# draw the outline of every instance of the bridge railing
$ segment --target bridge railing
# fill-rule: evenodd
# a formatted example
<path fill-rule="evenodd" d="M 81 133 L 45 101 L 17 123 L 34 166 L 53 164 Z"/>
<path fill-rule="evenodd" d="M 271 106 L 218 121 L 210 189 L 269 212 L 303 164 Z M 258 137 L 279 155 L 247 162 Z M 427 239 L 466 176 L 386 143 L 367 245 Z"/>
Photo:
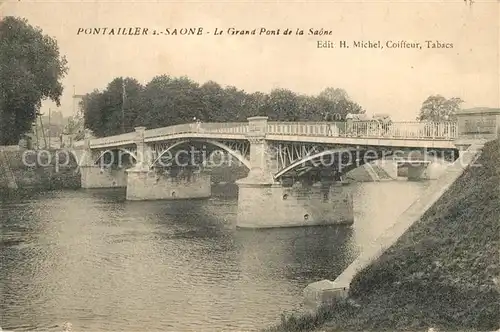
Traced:
<path fill-rule="evenodd" d="M 186 133 L 214 133 L 237 134 L 245 134 L 248 130 L 248 123 L 190 123 L 188 124 L 183 124 L 177 125 L 161 128 L 146 130 L 145 134 L 145 138 L 151 138 L 161 136 L 167 136 Z"/>
<path fill-rule="evenodd" d="M 145 134 L 145 138 L 152 138 L 160 136 L 169 136 L 177 134 L 187 133 L 191 133 L 194 132 L 193 125 L 191 124 L 180 124 L 178 125 L 146 130 L 144 136 Z"/>
<path fill-rule="evenodd" d="M 456 122 L 402 122 L 384 123 L 373 121 L 355 121 L 349 124 L 345 122 L 268 122 L 267 127 L 269 134 L 274 135 L 305 136 L 334 137 L 356 137 L 379 138 L 418 139 L 437 139 L 450 140 L 456 138 L 458 133 Z M 194 123 L 182 124 L 166 127 L 146 130 L 144 134 L 146 139 L 186 133 L 205 133 L 244 135 L 249 131 L 248 123 Z M 136 132 L 100 138 L 91 139 L 91 146 L 97 146 L 119 144 L 133 142 L 136 138 Z"/>
<path fill-rule="evenodd" d="M 383 123 L 372 121 L 355 121 L 350 124 L 343 122 L 268 122 L 268 133 L 276 135 L 293 135 L 316 136 L 345 137 L 391 138 L 428 139 L 442 139 L 449 140 L 457 137 L 457 123 L 453 122 L 401 122 Z"/>
<path fill-rule="evenodd" d="M 203 131 L 213 133 L 237 134 L 246 134 L 249 128 L 248 123 L 238 122 L 231 123 L 202 123 L 199 128 Z"/>
<path fill-rule="evenodd" d="M 318 136 L 339 136 L 341 132 L 340 126 L 346 124 L 342 122 L 328 122 L 330 123 L 322 122 L 268 122 L 268 134 L 281 135 L 295 135 Z"/>
<path fill-rule="evenodd" d="M 423 123 L 419 122 L 401 122 L 390 124 L 384 124 L 381 128 L 381 135 L 387 135 L 391 137 L 431 139 L 453 139 L 457 137 L 458 131 L 457 123 L 448 121 L 446 122 L 427 122 Z"/>
<path fill-rule="evenodd" d="M 91 146 L 100 145 L 106 145 L 120 143 L 125 142 L 129 142 L 134 141 L 135 138 L 137 134 L 134 132 L 131 132 L 127 133 L 111 136 L 99 138 L 95 138 L 90 141 Z"/>

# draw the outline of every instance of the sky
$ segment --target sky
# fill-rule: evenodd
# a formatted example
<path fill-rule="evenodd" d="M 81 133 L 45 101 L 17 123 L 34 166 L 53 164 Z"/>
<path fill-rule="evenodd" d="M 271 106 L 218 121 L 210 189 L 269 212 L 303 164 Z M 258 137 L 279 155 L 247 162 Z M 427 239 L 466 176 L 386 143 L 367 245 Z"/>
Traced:
<path fill-rule="evenodd" d="M 448 98 L 459 97 L 465 101 L 464 107 L 500 107 L 499 66 L 499 36 L 500 6 L 496 0 L 477 0 L 469 6 L 463 0 L 429 1 L 400 1 L 260 2 L 185 2 L 137 1 L 133 2 L 33 1 L 4 1 L 0 7 L 0 15 L 23 17 L 57 40 L 61 53 L 67 58 L 70 69 L 63 81 L 65 88 L 59 109 L 50 101 L 43 104 L 42 111 L 58 110 L 69 116 L 74 112 L 72 93 L 84 94 L 96 89 L 104 89 L 113 78 L 123 76 L 133 77 L 145 84 L 157 75 L 186 76 L 201 84 L 211 79 L 224 86 L 231 85 L 249 92 L 259 91 L 268 92 L 275 88 L 286 88 L 298 93 L 317 94 L 326 87 L 342 88 L 370 114 L 387 113 L 397 120 L 413 121 L 423 101 L 430 95 L 439 94 Z M 78 28 L 137 27 L 154 29 L 203 27 L 205 33 L 201 36 L 139 36 L 77 35 Z M 354 41 L 396 41 L 403 40 L 423 43 L 423 49 L 364 49 L 352 47 Z M 285 36 L 231 36 L 226 34 L 228 29 L 291 29 L 295 34 Z M 317 48 L 317 41 L 331 41 L 337 44 L 344 39 L 351 48 Z M 451 49 L 426 49 L 425 39 L 454 44 Z M 329 36 L 309 36 L 306 31 L 311 28 L 333 31 Z M 223 35 L 214 36 L 214 28 L 225 31 Z M 295 35 L 297 29 L 305 29 L 306 35 Z"/>

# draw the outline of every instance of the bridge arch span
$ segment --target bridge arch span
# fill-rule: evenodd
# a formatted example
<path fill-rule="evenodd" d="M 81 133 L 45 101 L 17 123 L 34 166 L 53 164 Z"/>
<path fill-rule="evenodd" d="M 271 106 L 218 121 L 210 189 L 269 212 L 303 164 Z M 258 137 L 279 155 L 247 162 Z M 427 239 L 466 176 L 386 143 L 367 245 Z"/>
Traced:
<path fill-rule="evenodd" d="M 391 155 L 393 151 L 387 150 L 389 151 L 383 150 L 375 151 L 367 149 L 349 148 L 339 148 L 337 149 L 330 149 L 306 157 L 296 161 L 277 172 L 274 176 L 276 180 L 292 171 L 303 167 L 307 170 L 302 173 L 306 173 L 311 170 L 322 166 L 331 167 L 334 165 L 337 166 L 337 170 L 340 175 L 344 175 L 352 170 L 365 164 Z M 315 165 L 315 160 L 320 159 L 323 161 L 323 157 L 336 158 L 334 159 L 330 159 L 326 165 Z M 308 163 L 314 164 L 311 166 L 307 166 Z M 376 152 L 369 154 L 366 152 Z"/>
<path fill-rule="evenodd" d="M 93 164 L 97 164 L 107 153 L 113 153 L 113 151 L 117 151 L 130 155 L 137 163 L 137 156 L 134 152 L 124 148 L 119 148 L 115 149 L 108 149 L 100 153 L 98 157 L 93 161 Z"/>
<path fill-rule="evenodd" d="M 248 169 L 251 170 L 250 160 L 246 159 L 244 155 L 239 152 L 241 151 L 233 150 L 228 146 L 222 143 L 215 140 L 205 139 L 187 139 L 176 142 L 164 150 L 159 153 L 158 158 L 157 156 L 149 167 L 153 167 L 166 153 L 168 153 L 177 147 L 184 144 L 196 142 L 202 143 L 206 144 L 211 145 L 225 151 L 235 158 Z"/>

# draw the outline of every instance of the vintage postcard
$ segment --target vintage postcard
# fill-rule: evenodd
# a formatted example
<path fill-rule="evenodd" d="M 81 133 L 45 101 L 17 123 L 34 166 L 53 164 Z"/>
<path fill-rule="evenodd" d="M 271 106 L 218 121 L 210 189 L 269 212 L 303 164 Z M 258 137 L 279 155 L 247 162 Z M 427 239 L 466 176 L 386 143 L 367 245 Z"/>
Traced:
<path fill-rule="evenodd" d="M 500 2 L 492 0 L 362 1 L 69 1 L 3 0 L 0 7 L 0 331 L 96 332 L 181 331 L 317 331 L 500 331 Z"/>

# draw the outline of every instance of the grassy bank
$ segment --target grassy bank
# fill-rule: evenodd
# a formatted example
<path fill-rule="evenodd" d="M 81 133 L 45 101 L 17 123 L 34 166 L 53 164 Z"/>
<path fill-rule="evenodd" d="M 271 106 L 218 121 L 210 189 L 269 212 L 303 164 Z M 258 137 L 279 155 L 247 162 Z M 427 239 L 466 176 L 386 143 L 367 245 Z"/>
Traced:
<path fill-rule="evenodd" d="M 268 331 L 312 331 L 321 327 L 321 331 L 398 330 L 424 331 L 431 327 L 444 330 L 491 331 L 500 328 L 500 258 L 499 254 L 500 242 L 500 144 L 497 140 L 487 144 L 476 164 L 482 165 L 469 168 L 419 221 L 415 224 L 388 250 L 379 259 L 356 276 L 350 287 L 350 302 L 324 308 L 314 315 L 282 319 L 282 324 Z M 335 279 L 334 275 L 325 278 Z"/>
<path fill-rule="evenodd" d="M 80 188 L 80 176 L 77 169 L 76 161 L 72 160 L 66 162 L 65 158 L 68 157 L 63 153 L 59 153 L 56 159 L 57 150 L 49 151 L 51 155 L 44 153 L 37 156 L 33 154 L 23 155 L 24 151 L 4 151 L 8 163 L 16 180 L 17 185 L 21 189 L 29 188 L 48 189 Z M 0 181 L 0 185 L 6 181 Z"/>

